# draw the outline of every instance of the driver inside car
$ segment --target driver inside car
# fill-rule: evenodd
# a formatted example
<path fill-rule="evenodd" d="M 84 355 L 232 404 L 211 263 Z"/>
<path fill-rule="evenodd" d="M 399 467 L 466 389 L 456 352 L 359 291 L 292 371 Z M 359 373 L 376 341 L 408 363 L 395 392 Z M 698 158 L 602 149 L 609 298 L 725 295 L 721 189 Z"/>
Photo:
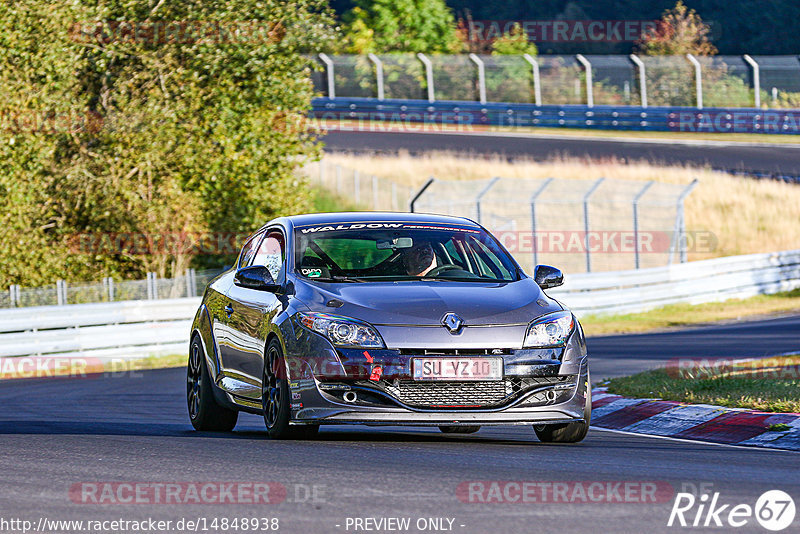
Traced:
<path fill-rule="evenodd" d="M 433 248 L 429 242 L 420 242 L 407 249 L 403 250 L 403 264 L 408 275 L 421 277 L 426 275 L 437 266 L 436 257 Z"/>

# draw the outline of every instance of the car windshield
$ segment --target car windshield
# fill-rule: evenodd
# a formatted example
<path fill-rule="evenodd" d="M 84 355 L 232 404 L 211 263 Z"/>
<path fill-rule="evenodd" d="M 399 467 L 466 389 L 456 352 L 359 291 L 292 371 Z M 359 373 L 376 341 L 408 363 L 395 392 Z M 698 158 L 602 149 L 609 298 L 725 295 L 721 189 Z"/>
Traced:
<path fill-rule="evenodd" d="M 476 282 L 511 282 L 519 279 L 516 265 L 505 250 L 500 247 L 492 236 L 477 228 L 434 224 L 399 222 L 341 223 L 299 227 L 295 230 L 296 272 L 303 277 L 325 281 L 359 282 L 434 279 Z"/>

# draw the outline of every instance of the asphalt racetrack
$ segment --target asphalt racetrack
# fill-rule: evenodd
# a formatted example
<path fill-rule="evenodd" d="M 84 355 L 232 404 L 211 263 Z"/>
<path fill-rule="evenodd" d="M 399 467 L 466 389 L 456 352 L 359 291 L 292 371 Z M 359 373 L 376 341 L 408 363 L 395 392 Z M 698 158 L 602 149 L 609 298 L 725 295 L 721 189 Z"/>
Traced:
<path fill-rule="evenodd" d="M 0 452 L 5 513 L 37 523 L 43 516 L 49 520 L 205 520 L 208 527 L 214 518 L 278 518 L 281 533 L 381 532 L 455 532 L 472 534 L 598 532 L 621 533 L 699 531 L 704 529 L 667 527 L 675 492 L 719 493 L 719 504 L 747 504 L 752 507 L 761 493 L 776 488 L 800 497 L 800 453 L 653 438 L 595 429 L 578 445 L 546 445 L 539 443 L 530 427 L 486 427 L 476 434 L 461 436 L 445 435 L 434 429 L 325 427 L 315 441 L 269 441 L 261 418 L 243 414 L 233 434 L 197 433 L 190 428 L 185 405 L 185 371 L 181 368 L 85 378 L 11 380 L 0 383 Z M 800 333 L 800 316 L 647 335 L 603 337 L 588 340 L 595 379 L 652 367 L 676 355 L 762 355 L 796 349 Z M 277 482 L 286 489 L 286 499 L 277 504 L 156 504 L 92 504 L 69 489 L 108 482 L 177 483 L 206 481 Z M 487 489 L 504 481 L 530 481 L 549 489 L 552 483 L 567 482 L 571 488 L 597 483 L 655 484 L 659 491 L 654 501 L 642 503 L 635 492 L 616 503 L 613 491 L 605 494 L 613 501 L 587 502 L 571 490 L 568 503 L 542 492 L 533 495 L 547 502 L 476 502 L 490 493 L 458 491 L 479 480 Z M 410 518 L 407 530 L 375 529 L 376 523 L 355 523 L 358 518 Z M 752 517 L 740 532 L 765 532 Z M 693 522 L 696 505 L 685 517 Z M 78 532 L 76 525 L 62 532 Z M 520 493 L 510 491 L 509 501 Z"/>
<path fill-rule="evenodd" d="M 477 133 L 350 131 L 328 131 L 323 138 L 326 151 L 367 153 L 372 152 L 396 153 L 399 149 L 414 154 L 435 150 L 513 158 L 523 157 L 538 160 L 548 160 L 563 156 L 599 160 L 645 161 L 656 164 L 707 166 L 717 169 L 730 169 L 800 175 L 800 145 L 786 144 L 744 143 L 680 140 L 645 140 L 614 138 L 611 133 L 608 138 L 537 134 L 492 133 L 482 132 Z"/>

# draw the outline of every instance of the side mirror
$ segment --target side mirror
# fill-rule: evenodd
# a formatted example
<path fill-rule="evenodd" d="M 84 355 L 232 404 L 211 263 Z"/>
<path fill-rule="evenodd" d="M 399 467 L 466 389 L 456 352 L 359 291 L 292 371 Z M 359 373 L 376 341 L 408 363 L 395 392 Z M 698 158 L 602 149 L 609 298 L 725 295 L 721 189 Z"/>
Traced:
<path fill-rule="evenodd" d="M 537 265 L 534 270 L 534 279 L 539 286 L 543 289 L 546 289 L 559 286 L 563 284 L 563 273 L 558 269 L 554 267 L 546 265 Z"/>
<path fill-rule="evenodd" d="M 234 276 L 234 284 L 241 287 L 255 290 L 271 292 L 276 292 L 281 289 L 280 285 L 275 283 L 269 270 L 263 266 L 252 266 L 239 269 Z"/>

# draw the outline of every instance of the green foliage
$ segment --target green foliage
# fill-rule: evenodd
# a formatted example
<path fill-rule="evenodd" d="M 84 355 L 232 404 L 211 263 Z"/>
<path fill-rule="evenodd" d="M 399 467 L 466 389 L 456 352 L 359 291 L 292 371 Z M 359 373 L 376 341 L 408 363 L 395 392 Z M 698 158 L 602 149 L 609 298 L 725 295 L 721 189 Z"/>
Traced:
<path fill-rule="evenodd" d="M 193 232 L 249 232 L 272 216 L 307 210 L 311 201 L 303 183 L 295 177 L 295 168 L 318 150 L 303 118 L 313 95 L 306 54 L 330 42 L 330 20 L 323 0 L 253 0 L 164 2 L 125 0 L 28 0 L 0 5 L 0 115 L 5 121 L 0 136 L 0 225 L 0 285 L 52 283 L 55 278 L 97 279 L 104 275 L 127 276 L 154 269 L 163 275 L 184 270 L 192 257 L 180 247 L 159 249 L 148 255 L 100 254 L 75 246 L 74 235 L 118 232 L 160 236 Z M 162 24 L 160 38 L 147 33 L 125 33 L 109 21 L 131 21 L 138 30 Z M 166 36 L 163 28 L 170 23 L 182 32 Z M 208 27 L 208 20 L 222 23 L 218 31 Z"/>
<path fill-rule="evenodd" d="M 538 54 L 538 50 L 534 42 L 529 41 L 526 33 L 519 23 L 515 23 L 510 32 L 506 32 L 503 36 L 497 39 L 493 43 L 492 55 L 517 55 L 528 54 L 534 57 Z"/>
<path fill-rule="evenodd" d="M 356 0 L 356 6 L 344 16 L 346 27 L 346 49 L 351 53 L 361 53 L 375 51 L 382 53 L 403 52 L 444 53 L 452 53 L 460 51 L 461 43 L 458 38 L 454 16 L 443 0 Z"/>
<path fill-rule="evenodd" d="M 673 9 L 665 11 L 656 31 L 643 37 L 639 46 L 640 52 L 646 55 L 659 56 L 682 55 L 691 54 L 703 56 L 716 54 L 717 50 L 711 43 L 709 39 L 710 27 L 704 23 L 695 10 L 689 9 L 684 5 L 682 0 L 678 0 Z"/>

